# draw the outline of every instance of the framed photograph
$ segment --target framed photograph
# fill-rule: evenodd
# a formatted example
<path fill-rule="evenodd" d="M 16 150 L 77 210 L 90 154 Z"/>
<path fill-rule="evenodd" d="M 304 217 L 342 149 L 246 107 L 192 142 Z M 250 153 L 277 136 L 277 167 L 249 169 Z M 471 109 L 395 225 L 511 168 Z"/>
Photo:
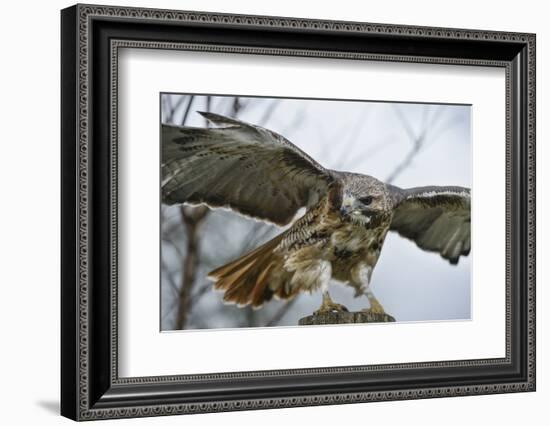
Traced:
<path fill-rule="evenodd" d="M 528 391 L 535 391 L 535 35 L 519 33 L 83 5 L 61 11 L 62 85 L 62 366 L 61 413 L 74 420 L 134 417 Z"/>

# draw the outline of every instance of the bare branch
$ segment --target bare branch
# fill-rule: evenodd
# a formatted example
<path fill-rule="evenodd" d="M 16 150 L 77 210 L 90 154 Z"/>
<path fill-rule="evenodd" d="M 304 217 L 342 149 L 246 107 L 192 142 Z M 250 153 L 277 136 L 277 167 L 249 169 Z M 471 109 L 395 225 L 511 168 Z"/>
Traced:
<path fill-rule="evenodd" d="M 258 125 L 263 126 L 268 122 L 272 115 L 275 110 L 280 103 L 279 100 L 275 99 L 268 106 L 261 117 L 258 121 Z"/>
<path fill-rule="evenodd" d="M 395 168 L 389 175 L 385 180 L 387 183 L 391 183 L 408 167 L 409 167 L 413 160 L 420 150 L 423 140 L 421 139 L 417 139 L 414 144 L 412 148 L 405 157 Z"/>
<path fill-rule="evenodd" d="M 429 127 L 429 125 L 424 125 L 418 137 L 415 133 L 412 127 L 404 115 L 402 111 L 397 105 L 393 105 L 395 113 L 396 113 L 407 135 L 412 143 L 412 147 L 403 159 L 388 176 L 385 180 L 388 183 L 392 183 L 404 170 L 410 166 L 416 156 L 420 151 L 424 143 Z"/>
<path fill-rule="evenodd" d="M 234 97 L 233 101 L 232 102 L 230 116 L 234 117 L 235 118 L 238 114 L 239 112 L 244 106 L 241 101 L 239 97 Z"/>
<path fill-rule="evenodd" d="M 337 160 L 335 164 L 340 165 L 346 164 L 348 160 L 354 151 L 353 151 L 358 142 L 359 136 L 369 116 L 369 109 L 365 109 L 362 115 L 362 118 L 357 119 L 354 126 L 348 134 L 346 145 L 346 149 L 342 150 L 338 160 Z"/>
<path fill-rule="evenodd" d="M 288 134 L 290 130 L 296 127 L 301 123 L 304 121 L 306 114 L 303 109 L 302 109 L 295 114 L 292 121 L 288 124 L 287 125 L 280 133 L 282 135 Z"/>
<path fill-rule="evenodd" d="M 199 226 L 209 211 L 207 207 L 203 206 L 194 207 L 183 205 L 181 207 L 181 218 L 186 230 L 187 240 L 187 248 L 185 257 L 183 258 L 182 271 L 182 278 L 178 297 L 179 299 L 178 310 L 175 323 L 175 329 L 184 329 L 191 307 L 191 295 L 197 272 L 198 266 L 200 262 L 200 242 L 198 232 Z"/>
<path fill-rule="evenodd" d="M 271 319 L 267 321 L 265 326 L 274 326 L 279 324 L 282 319 L 287 313 L 291 308 L 295 302 L 297 300 L 298 296 L 288 301 L 278 309 Z"/>
<path fill-rule="evenodd" d="M 186 231 L 187 243 L 186 255 L 182 259 L 182 273 L 181 284 L 178 297 L 179 301 L 175 324 L 175 329 L 184 329 L 192 306 L 191 295 L 200 263 L 200 244 L 199 227 L 209 212 L 209 208 L 203 205 L 194 207 L 183 204 L 180 208 L 181 218 L 182 223 Z M 191 97 L 187 106 L 183 119 L 184 124 L 194 98 Z M 210 111 L 211 101 L 211 96 L 206 96 L 206 111 Z"/>
<path fill-rule="evenodd" d="M 212 283 L 206 283 L 192 295 L 191 300 L 191 305 L 195 305 L 199 300 L 202 296 L 213 289 Z"/>
<path fill-rule="evenodd" d="M 161 265 L 162 275 L 166 277 L 171 287 L 175 294 L 179 293 L 178 292 L 178 287 L 176 283 L 165 262 L 161 259 Z"/>
<path fill-rule="evenodd" d="M 180 258 L 183 258 L 184 254 L 179 246 L 167 235 L 163 235 L 162 240 L 170 244 L 176 252 Z"/>
<path fill-rule="evenodd" d="M 162 97 L 166 99 L 166 104 L 168 108 L 168 113 L 166 117 L 166 122 L 169 123 L 173 123 L 175 113 L 180 107 L 184 101 L 185 100 L 185 96 L 179 96 L 177 101 L 176 104 L 172 104 L 171 100 L 173 99 L 174 95 L 164 95 L 166 96 Z"/>
<path fill-rule="evenodd" d="M 182 126 L 186 124 L 189 113 L 190 113 L 190 109 L 193 103 L 194 99 L 194 95 L 191 95 L 190 97 L 182 118 L 181 123 Z"/>

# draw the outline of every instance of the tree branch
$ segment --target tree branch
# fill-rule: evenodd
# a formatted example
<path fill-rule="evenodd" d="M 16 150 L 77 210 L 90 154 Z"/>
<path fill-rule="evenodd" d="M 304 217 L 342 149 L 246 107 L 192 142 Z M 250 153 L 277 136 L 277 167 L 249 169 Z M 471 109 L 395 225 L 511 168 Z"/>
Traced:
<path fill-rule="evenodd" d="M 267 322 L 265 326 L 274 326 L 279 324 L 282 319 L 292 307 L 295 302 L 297 299 L 297 297 L 294 297 L 294 298 L 288 301 L 279 308 L 276 312 Z"/>
<path fill-rule="evenodd" d="M 194 95 L 192 95 L 189 97 L 189 101 L 187 105 L 182 118 L 181 123 L 182 126 L 186 124 L 187 119 L 190 112 L 191 105 L 193 104 L 194 99 Z"/>
<path fill-rule="evenodd" d="M 438 116 L 437 110 L 432 118 L 431 123 L 427 124 L 427 120 L 425 116 L 423 120 L 424 124 L 419 136 L 416 135 L 412 127 L 401 110 L 397 105 L 394 105 L 394 109 L 406 133 L 409 137 L 412 143 L 412 147 L 404 158 L 389 175 L 385 180 L 388 183 L 392 183 L 405 169 L 411 165 L 415 156 L 419 153 L 423 146 L 429 129 L 433 126 Z"/>
<path fill-rule="evenodd" d="M 187 240 L 186 254 L 183 259 L 181 284 L 179 290 L 178 300 L 179 300 L 175 324 L 175 329 L 184 329 L 191 307 L 191 295 L 197 272 L 198 266 L 200 261 L 199 257 L 200 241 L 198 232 L 200 224 L 204 219 L 208 213 L 209 209 L 205 206 L 194 207 L 182 205 L 180 210 L 182 222 L 186 230 Z"/>

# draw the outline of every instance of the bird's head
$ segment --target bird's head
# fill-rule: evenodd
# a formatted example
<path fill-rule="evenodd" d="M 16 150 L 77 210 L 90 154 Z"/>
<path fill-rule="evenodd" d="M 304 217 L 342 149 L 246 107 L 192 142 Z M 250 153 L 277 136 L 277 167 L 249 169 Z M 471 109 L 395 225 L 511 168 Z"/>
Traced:
<path fill-rule="evenodd" d="M 343 219 L 367 227 L 375 227 L 390 214 L 391 208 L 391 204 L 387 189 L 385 184 L 372 177 L 365 175 L 346 173 L 344 178 L 340 182 L 331 192 L 331 203 L 333 208 L 338 211 Z"/>

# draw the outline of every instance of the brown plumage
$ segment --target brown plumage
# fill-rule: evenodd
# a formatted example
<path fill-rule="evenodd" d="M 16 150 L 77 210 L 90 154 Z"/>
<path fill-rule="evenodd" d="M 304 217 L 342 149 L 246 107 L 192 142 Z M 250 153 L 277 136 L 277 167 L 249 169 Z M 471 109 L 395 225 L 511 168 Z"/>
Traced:
<path fill-rule="evenodd" d="M 212 113 L 200 113 L 222 128 L 205 129 L 162 125 L 162 193 L 164 203 L 203 203 L 213 207 L 226 207 L 245 215 L 283 225 L 289 224 L 301 207 L 306 207 L 306 213 L 281 234 L 247 254 L 210 272 L 215 288 L 224 292 L 224 300 L 241 306 L 250 305 L 257 308 L 273 297 L 289 299 L 304 291 L 313 292 L 321 288 L 325 295 L 320 311 L 346 309 L 329 299 L 327 289 L 331 277 L 354 287 L 357 296 L 364 294 L 369 298 L 371 309 L 382 310 L 369 288 L 372 272 L 378 260 L 387 232 L 392 230 L 413 241 L 423 250 L 436 252 L 453 264 L 470 251 L 470 189 L 458 187 L 425 187 L 405 190 L 379 181 L 371 176 L 326 169 L 283 137 L 266 129 Z"/>
<path fill-rule="evenodd" d="M 273 252 L 283 236 L 279 235 L 246 255 L 235 260 L 210 272 L 208 275 L 216 281 L 214 285 L 216 289 L 225 291 L 224 300 L 227 302 L 233 302 L 239 305 L 246 305 L 251 304 L 256 307 L 262 305 L 265 300 L 269 300 L 273 296 L 274 290 L 269 286 L 269 282 L 272 281 L 280 262 L 275 257 Z M 281 298 L 287 298 L 291 296 L 284 293 L 284 285 L 277 289 Z"/>

